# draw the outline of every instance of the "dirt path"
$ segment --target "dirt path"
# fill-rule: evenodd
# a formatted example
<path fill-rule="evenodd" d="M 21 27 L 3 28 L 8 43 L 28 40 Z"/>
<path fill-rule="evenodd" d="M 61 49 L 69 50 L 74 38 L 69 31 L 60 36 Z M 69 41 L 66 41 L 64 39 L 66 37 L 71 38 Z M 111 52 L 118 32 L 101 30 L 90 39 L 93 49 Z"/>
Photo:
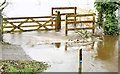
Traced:
<path fill-rule="evenodd" d="M 27 55 L 26 54 L 22 48 L 20 46 L 16 45 L 2 45 L 2 59 L 7 60 L 33 60 Z M 0 53 L 1 53 L 1 52 L 0 51 Z"/>

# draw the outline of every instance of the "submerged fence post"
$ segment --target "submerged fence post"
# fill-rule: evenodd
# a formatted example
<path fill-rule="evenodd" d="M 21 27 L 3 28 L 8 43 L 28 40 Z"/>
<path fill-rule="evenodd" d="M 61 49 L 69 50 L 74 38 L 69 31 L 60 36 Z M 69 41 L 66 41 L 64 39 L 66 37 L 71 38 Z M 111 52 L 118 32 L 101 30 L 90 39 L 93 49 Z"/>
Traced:
<path fill-rule="evenodd" d="M 0 10 L 0 42 L 4 41 L 3 40 L 2 33 L 2 10 Z"/>
<path fill-rule="evenodd" d="M 55 30 L 57 32 L 59 32 L 61 28 L 61 18 L 60 11 L 57 11 L 56 17 L 57 15 L 56 19 Z"/>

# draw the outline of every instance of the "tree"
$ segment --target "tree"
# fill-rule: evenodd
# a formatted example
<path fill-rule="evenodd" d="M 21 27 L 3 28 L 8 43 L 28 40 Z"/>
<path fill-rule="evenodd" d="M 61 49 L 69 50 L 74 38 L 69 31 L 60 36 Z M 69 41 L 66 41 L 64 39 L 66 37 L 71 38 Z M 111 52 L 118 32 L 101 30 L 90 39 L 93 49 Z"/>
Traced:
<path fill-rule="evenodd" d="M 8 4 L 6 1 L 7 0 L 5 0 L 1 3 L 0 4 L 0 42 L 4 41 L 3 40 L 2 33 L 2 12 L 4 9 Z"/>
<path fill-rule="evenodd" d="M 116 12 L 115 14 L 116 10 L 120 7 L 118 7 L 120 4 L 119 2 L 95 2 L 95 6 L 98 12 L 98 21 L 97 22 L 100 27 L 103 27 L 104 31 L 105 34 L 110 35 L 117 35 L 119 30 L 118 27 L 118 19 L 116 19 Z"/>

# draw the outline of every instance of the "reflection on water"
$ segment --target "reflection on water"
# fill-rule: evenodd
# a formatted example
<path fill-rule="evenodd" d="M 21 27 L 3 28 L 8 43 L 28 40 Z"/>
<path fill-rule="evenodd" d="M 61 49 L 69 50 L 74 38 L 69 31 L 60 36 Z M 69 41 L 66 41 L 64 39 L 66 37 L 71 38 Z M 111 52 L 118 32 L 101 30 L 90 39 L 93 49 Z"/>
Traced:
<path fill-rule="evenodd" d="M 99 58 L 103 60 L 105 60 L 109 59 L 114 56 L 115 56 L 115 53 L 114 52 L 116 48 L 116 43 L 118 39 L 118 36 L 104 36 L 104 37 L 103 41 L 99 41 L 97 44 L 97 54 L 98 54 L 97 58 Z M 116 52 L 116 54 L 117 54 L 117 53 Z"/>
<path fill-rule="evenodd" d="M 60 48 L 61 43 L 55 43 L 55 46 L 58 48 Z"/>
<path fill-rule="evenodd" d="M 82 57 L 83 55 L 83 64 L 82 68 L 83 66 L 82 70 L 83 69 L 82 71 L 84 72 L 88 71 L 86 72 L 118 72 L 118 36 L 101 36 L 99 37 L 94 37 L 96 38 L 95 41 L 94 46 L 93 44 L 93 49 L 88 50 L 90 51 L 83 50 L 84 55 L 83 53 Z M 89 49 L 86 47 L 84 47 L 84 49 Z"/>
<path fill-rule="evenodd" d="M 92 49 L 94 49 L 94 46 L 95 42 L 92 42 L 91 50 Z"/>
<path fill-rule="evenodd" d="M 67 51 L 67 41 L 65 44 L 65 51 Z"/>

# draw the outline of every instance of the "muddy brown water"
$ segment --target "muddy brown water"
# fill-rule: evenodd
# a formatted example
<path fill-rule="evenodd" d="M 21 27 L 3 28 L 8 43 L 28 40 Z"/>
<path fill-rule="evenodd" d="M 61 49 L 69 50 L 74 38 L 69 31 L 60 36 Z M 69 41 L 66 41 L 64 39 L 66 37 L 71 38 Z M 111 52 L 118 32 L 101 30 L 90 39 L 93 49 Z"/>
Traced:
<path fill-rule="evenodd" d="M 21 46 L 24 50 L 26 54 L 30 56 L 33 60 L 42 61 L 47 63 L 52 66 L 48 68 L 45 72 L 80 72 L 78 71 L 85 72 L 118 72 L 118 36 L 93 36 L 92 41 L 89 43 L 85 43 L 75 42 L 77 43 L 71 42 L 65 42 L 71 37 L 66 37 L 58 33 L 53 34 L 53 33 L 46 32 L 46 34 L 41 32 L 40 33 L 32 32 L 27 32 L 29 33 L 25 33 L 19 34 L 20 33 L 10 34 L 4 34 L 4 40 L 13 44 L 21 45 Z M 82 49 L 82 62 L 79 70 L 78 66 L 79 68 L 79 54 L 78 56 L 79 50 L 81 47 Z M 47 36 L 49 37 L 46 37 Z"/>
<path fill-rule="evenodd" d="M 87 67 L 83 69 L 84 73 L 85 71 L 96 72 L 118 72 L 118 36 L 103 36 L 103 37 L 102 41 L 95 42 L 95 44 L 93 50 L 90 49 L 87 53 L 87 51 L 84 51 L 83 56 L 83 63 L 86 63 L 82 65 L 84 66 L 82 67 Z M 85 48 L 86 50 L 86 47 Z"/>

